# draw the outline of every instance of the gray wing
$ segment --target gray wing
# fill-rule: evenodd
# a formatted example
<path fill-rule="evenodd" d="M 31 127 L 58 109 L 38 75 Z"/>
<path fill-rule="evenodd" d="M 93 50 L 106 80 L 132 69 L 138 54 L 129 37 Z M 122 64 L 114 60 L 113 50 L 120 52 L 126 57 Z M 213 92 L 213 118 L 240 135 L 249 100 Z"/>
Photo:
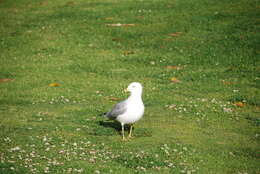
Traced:
<path fill-rule="evenodd" d="M 122 114 L 126 112 L 127 108 L 127 105 L 126 100 L 123 101 L 115 105 L 111 111 L 106 114 L 106 118 L 107 117 L 111 119 L 116 119 L 117 116 Z"/>

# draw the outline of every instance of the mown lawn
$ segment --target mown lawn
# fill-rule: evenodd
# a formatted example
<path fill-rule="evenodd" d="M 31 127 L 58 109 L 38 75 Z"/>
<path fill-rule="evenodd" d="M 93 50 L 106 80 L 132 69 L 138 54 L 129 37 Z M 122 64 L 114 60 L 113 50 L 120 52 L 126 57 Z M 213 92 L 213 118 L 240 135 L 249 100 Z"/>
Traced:
<path fill-rule="evenodd" d="M 260 174 L 259 160 L 260 154 L 260 96 L 259 91 L 260 85 L 259 38 L 260 1 L 256 0 L 195 0 L 54 0 L 0 0 L 0 173 L 7 174 L 42 173 L 93 173 L 97 174 L 108 173 L 143 173 L 228 174 Z M 134 138 L 126 142 L 121 141 L 119 124 L 105 119 L 99 115 L 109 110 L 117 102 L 127 97 L 123 90 L 132 81 L 138 81 L 144 85 L 143 99 L 146 107 L 144 118 L 135 125 Z"/>

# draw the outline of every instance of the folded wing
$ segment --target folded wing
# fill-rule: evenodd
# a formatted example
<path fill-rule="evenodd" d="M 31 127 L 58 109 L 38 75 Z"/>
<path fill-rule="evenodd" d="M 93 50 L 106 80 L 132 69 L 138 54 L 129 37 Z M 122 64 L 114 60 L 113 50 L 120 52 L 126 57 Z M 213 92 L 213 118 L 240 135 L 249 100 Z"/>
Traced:
<path fill-rule="evenodd" d="M 111 119 L 115 119 L 118 118 L 116 117 L 125 113 L 127 109 L 127 105 L 126 100 L 125 100 L 121 102 L 116 104 L 111 111 L 106 114 L 105 116 Z"/>

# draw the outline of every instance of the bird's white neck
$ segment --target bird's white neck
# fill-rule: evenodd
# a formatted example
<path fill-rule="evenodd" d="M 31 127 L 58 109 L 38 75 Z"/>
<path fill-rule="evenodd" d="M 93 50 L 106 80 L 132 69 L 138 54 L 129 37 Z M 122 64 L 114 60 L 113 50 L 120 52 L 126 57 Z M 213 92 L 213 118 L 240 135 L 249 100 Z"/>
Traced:
<path fill-rule="evenodd" d="M 138 100 L 142 100 L 142 93 L 136 93 L 138 92 L 134 93 L 130 93 L 132 94 L 128 97 L 128 100 L 136 100 L 134 101 Z"/>

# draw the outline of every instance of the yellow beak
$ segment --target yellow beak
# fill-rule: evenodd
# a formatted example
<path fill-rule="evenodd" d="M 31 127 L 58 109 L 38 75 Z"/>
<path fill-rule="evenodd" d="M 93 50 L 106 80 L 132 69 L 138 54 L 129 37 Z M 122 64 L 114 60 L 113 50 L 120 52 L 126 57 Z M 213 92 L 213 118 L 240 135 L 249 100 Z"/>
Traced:
<path fill-rule="evenodd" d="M 124 90 L 125 93 L 129 92 L 129 91 L 126 87 Z"/>

